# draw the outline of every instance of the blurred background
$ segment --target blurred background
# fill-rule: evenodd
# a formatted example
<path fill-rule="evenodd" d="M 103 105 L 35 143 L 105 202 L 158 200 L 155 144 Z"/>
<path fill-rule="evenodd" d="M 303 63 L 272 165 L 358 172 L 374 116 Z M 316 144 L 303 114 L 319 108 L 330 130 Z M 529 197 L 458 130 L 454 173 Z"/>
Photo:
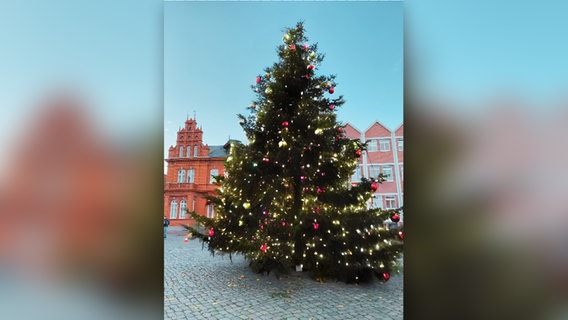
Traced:
<path fill-rule="evenodd" d="M 163 244 L 161 224 L 163 178 L 162 171 L 162 1 L 32 1 L 5 1 L 0 4 L 0 150 L 0 319 L 160 319 L 163 312 Z"/>
<path fill-rule="evenodd" d="M 567 123 L 566 94 L 568 87 L 568 46 L 561 40 L 568 25 L 565 15 L 568 5 L 558 1 L 524 2 L 511 1 L 407 1 L 405 5 L 405 122 L 406 132 L 405 225 L 405 319 L 568 319 L 568 210 Z"/>
<path fill-rule="evenodd" d="M 162 42 L 163 12 L 161 0 L 81 1 L 44 1 L 0 2 L 0 150 L 0 319 L 130 319 L 160 319 L 163 309 L 163 252 L 160 223 L 163 175 Z M 406 1 L 405 6 L 405 121 L 406 132 L 405 201 L 405 319 L 568 319 L 568 228 L 567 129 L 566 93 L 568 76 L 566 35 L 568 5 L 558 1 L 523 2 L 515 1 Z"/>

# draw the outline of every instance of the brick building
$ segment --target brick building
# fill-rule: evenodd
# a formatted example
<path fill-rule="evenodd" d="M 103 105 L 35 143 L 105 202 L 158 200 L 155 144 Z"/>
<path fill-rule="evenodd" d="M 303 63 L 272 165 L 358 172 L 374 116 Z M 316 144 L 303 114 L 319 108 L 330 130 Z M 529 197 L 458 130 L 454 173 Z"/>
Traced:
<path fill-rule="evenodd" d="M 215 186 L 212 176 L 224 174 L 224 161 L 228 155 L 229 142 L 223 146 L 213 146 L 203 145 L 202 140 L 203 132 L 194 119 L 187 119 L 184 127 L 177 132 L 176 146 L 170 146 L 167 160 L 167 173 L 164 178 L 164 215 L 168 217 L 174 226 L 191 223 L 184 209 L 210 217 L 214 217 L 214 208 L 206 202 L 205 196 L 214 194 Z M 403 206 L 403 164 L 404 160 L 403 139 L 403 125 L 392 131 L 377 121 L 363 132 L 348 123 L 345 129 L 346 136 L 350 138 L 368 142 L 367 150 L 359 159 L 359 164 L 351 179 L 353 183 L 360 181 L 361 177 L 377 177 L 380 172 L 387 178 L 379 187 L 370 203 L 371 207 L 379 207 L 385 209 L 394 209 Z"/>
<path fill-rule="evenodd" d="M 386 181 L 380 184 L 370 204 L 371 206 L 386 209 L 391 209 L 398 208 L 403 206 L 403 183 L 404 169 L 403 125 L 401 125 L 393 132 L 377 121 L 364 131 L 359 130 L 350 124 L 346 125 L 346 136 L 352 139 L 359 139 L 364 142 L 368 142 L 367 149 L 359 159 L 359 164 L 355 172 L 352 177 L 352 182 L 360 181 L 361 177 L 377 177 L 379 173 L 383 173 L 386 177 Z"/>
<path fill-rule="evenodd" d="M 190 224 L 191 221 L 186 213 L 186 209 L 208 217 L 214 217 L 214 207 L 206 202 L 205 195 L 215 195 L 214 191 L 216 187 L 213 176 L 224 175 L 224 161 L 227 157 L 229 142 L 223 146 L 210 146 L 202 142 L 203 131 L 197 124 L 196 119 L 186 119 L 184 127 L 177 132 L 176 144 L 169 147 L 167 161 L 167 173 L 164 178 L 164 215 L 170 219 L 172 226 L 178 226 L 182 224 Z"/>

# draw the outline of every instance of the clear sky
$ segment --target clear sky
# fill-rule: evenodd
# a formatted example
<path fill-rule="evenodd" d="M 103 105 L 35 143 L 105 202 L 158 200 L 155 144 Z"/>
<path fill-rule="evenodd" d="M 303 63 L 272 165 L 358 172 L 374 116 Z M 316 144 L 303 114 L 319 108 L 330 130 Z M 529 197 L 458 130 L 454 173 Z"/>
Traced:
<path fill-rule="evenodd" d="M 310 43 L 318 42 L 318 51 L 327 55 L 319 70 L 320 74 L 336 74 L 338 84 L 335 95 L 345 95 L 346 104 L 338 111 L 338 120 L 351 123 L 361 130 L 366 130 L 376 119 L 391 129 L 396 129 L 403 122 L 403 2 L 173 2 L 164 2 L 164 133 L 165 150 L 175 143 L 177 131 L 188 115 L 193 117 L 193 111 L 197 112 L 197 121 L 204 129 L 204 142 L 213 145 L 225 144 L 229 136 L 246 142 L 236 114 L 248 114 L 246 108 L 255 97 L 250 87 L 255 81 L 257 75 L 277 61 L 276 47 L 282 43 L 283 28 L 295 26 L 298 21 L 303 21 Z"/>
<path fill-rule="evenodd" d="M 409 45 L 405 49 L 412 64 L 411 77 L 419 91 L 412 92 L 434 96 L 447 96 L 465 102 L 485 99 L 493 95 L 504 93 L 539 102 L 541 108 L 548 101 L 565 96 L 568 91 L 568 42 L 566 42 L 568 1 L 545 0 L 541 1 L 493 0 L 462 1 L 448 0 L 434 0 L 430 1 L 408 0 L 405 4 L 406 37 Z"/>

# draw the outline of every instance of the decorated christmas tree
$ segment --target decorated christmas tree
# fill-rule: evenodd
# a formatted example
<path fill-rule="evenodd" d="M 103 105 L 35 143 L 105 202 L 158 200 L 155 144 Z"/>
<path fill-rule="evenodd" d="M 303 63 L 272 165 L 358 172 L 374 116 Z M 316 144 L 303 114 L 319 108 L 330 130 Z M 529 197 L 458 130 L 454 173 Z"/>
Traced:
<path fill-rule="evenodd" d="M 379 185 L 382 177 L 372 177 L 351 185 L 350 180 L 366 144 L 345 137 L 344 125 L 336 121 L 336 110 L 344 104 L 343 96 L 334 97 L 336 84 L 334 76 L 317 75 L 317 71 L 325 56 L 317 52 L 317 44 L 309 43 L 302 23 L 298 23 L 295 28 L 286 29 L 283 38 L 284 44 L 278 47 L 279 61 L 256 77 L 256 83 L 251 86 L 257 97 L 248 108 L 249 115 L 239 114 L 240 122 L 248 139 L 248 144 L 232 143 L 226 163 L 226 176 L 217 176 L 217 196 L 209 199 L 215 206 L 217 214 L 214 219 L 192 214 L 202 228 L 188 228 L 206 243 L 212 252 L 244 255 L 256 272 L 302 270 L 311 272 L 316 279 L 333 278 L 348 282 L 369 280 L 374 275 L 386 281 L 397 268 L 396 263 L 402 249 L 403 230 L 388 230 L 383 222 L 390 218 L 396 222 L 398 218 L 396 212 L 368 208 L 368 202 Z"/>

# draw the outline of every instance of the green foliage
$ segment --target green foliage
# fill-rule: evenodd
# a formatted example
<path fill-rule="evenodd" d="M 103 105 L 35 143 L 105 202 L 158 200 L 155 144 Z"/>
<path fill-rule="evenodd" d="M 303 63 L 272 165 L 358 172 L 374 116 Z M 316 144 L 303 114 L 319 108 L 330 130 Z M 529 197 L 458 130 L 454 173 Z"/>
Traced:
<path fill-rule="evenodd" d="M 284 44 L 278 47 L 279 61 L 264 71 L 252 87 L 256 94 L 248 115 L 237 115 L 249 141 L 247 145 L 232 142 L 226 164 L 227 177 L 218 177 L 217 196 L 208 198 L 216 207 L 217 216 L 212 219 L 189 213 L 205 229 L 188 228 L 207 243 L 212 252 L 244 254 L 254 271 L 262 273 L 274 270 L 285 272 L 300 265 L 318 279 L 329 277 L 348 282 L 369 280 L 374 274 L 381 276 L 384 272 L 392 272 L 402 248 L 397 232 L 386 229 L 383 222 L 391 216 L 390 212 L 367 208 L 367 201 L 372 197 L 371 180 L 364 179 L 354 187 L 348 182 L 357 164 L 356 151 L 365 149 L 366 144 L 344 137 L 343 124 L 337 123 L 335 111 L 344 104 L 343 95 L 333 99 L 329 89 L 336 86 L 335 76 L 315 75 L 324 55 L 317 53 L 317 44 L 307 45 L 303 24 L 299 22 L 295 28 L 287 29 L 284 38 Z"/>

